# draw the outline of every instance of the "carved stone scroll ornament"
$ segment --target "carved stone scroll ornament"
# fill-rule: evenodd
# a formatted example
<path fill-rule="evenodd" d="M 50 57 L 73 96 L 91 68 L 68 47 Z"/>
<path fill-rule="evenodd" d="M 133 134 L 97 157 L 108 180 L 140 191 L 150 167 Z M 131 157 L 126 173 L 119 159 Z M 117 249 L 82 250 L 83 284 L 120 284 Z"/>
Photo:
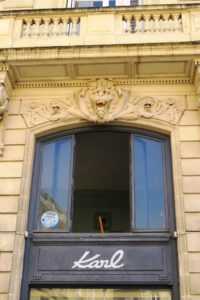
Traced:
<path fill-rule="evenodd" d="M 111 80 L 100 79 L 100 80 L 91 81 L 86 88 L 84 88 L 72 96 L 67 98 L 65 101 L 50 101 L 42 104 L 34 103 L 28 106 L 24 114 L 25 120 L 30 127 L 49 121 L 66 121 L 72 119 L 85 120 L 97 123 L 105 123 L 117 120 L 136 120 L 140 118 L 150 119 L 149 118 L 161 120 L 173 124 L 177 123 L 184 109 L 183 103 L 177 102 L 173 99 L 160 98 L 156 98 L 131 94 L 129 90 L 126 90 L 119 87 Z"/>

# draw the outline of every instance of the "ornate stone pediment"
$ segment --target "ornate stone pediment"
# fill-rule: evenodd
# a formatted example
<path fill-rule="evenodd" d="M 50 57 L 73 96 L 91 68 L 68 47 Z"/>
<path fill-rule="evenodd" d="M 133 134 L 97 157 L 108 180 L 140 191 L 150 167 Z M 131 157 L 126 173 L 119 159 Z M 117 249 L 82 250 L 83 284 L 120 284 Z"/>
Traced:
<path fill-rule="evenodd" d="M 58 101 L 54 100 L 42 103 L 32 103 L 25 109 L 24 116 L 29 127 L 30 127 L 49 121 L 65 121 L 72 119 L 85 120 L 101 124 L 111 122 L 117 120 L 136 120 L 140 118 L 161 120 L 172 124 L 176 124 L 180 118 L 184 110 L 184 106 L 182 102 L 164 97 L 152 97 L 133 94 L 130 90 L 120 88 L 111 80 L 100 79 L 100 80 L 89 81 L 88 86 L 79 91 L 72 96 L 67 97 L 66 100 Z"/>

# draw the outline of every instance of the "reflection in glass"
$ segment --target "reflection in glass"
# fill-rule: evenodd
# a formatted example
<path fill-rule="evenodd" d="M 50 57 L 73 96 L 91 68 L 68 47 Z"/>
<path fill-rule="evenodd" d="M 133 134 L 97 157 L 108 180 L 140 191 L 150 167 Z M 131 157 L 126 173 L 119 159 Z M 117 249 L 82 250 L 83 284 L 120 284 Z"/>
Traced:
<path fill-rule="evenodd" d="M 67 229 L 67 216 L 68 202 L 69 196 L 71 164 L 72 146 L 72 139 L 73 138 L 69 137 L 64 139 L 54 141 L 43 145 L 42 158 L 42 166 L 40 188 L 40 199 L 38 215 L 38 223 L 37 228 L 46 230 L 61 229 Z"/>
<path fill-rule="evenodd" d="M 105 288 L 99 289 L 75 289 L 53 288 L 35 288 L 31 289 L 30 300 L 170 300 L 172 299 L 170 290 L 166 289 L 109 289 Z"/>
<path fill-rule="evenodd" d="M 135 225 L 136 229 L 165 228 L 166 224 L 165 223 L 164 195 L 164 186 L 163 163 L 163 152 L 162 143 L 158 141 L 141 137 L 134 137 L 132 141 L 133 145 L 133 158 L 132 163 L 133 183 L 132 181 L 134 199 L 135 203 Z"/>

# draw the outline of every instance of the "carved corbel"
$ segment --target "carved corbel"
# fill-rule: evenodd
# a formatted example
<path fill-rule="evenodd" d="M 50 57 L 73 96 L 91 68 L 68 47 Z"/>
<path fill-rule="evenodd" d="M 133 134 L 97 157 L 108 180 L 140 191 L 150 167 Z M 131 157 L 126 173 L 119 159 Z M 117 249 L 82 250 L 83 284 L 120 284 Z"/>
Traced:
<path fill-rule="evenodd" d="M 8 94 L 6 89 L 3 83 L 0 83 L 0 120 L 4 119 L 3 118 L 4 113 L 6 110 L 8 106 Z"/>
<path fill-rule="evenodd" d="M 0 155 L 3 155 L 4 145 L 3 138 L 3 134 L 4 128 L 2 123 L 3 121 L 3 117 L 6 110 L 7 110 L 8 104 L 9 99 L 7 91 L 3 83 L 0 83 Z"/>
<path fill-rule="evenodd" d="M 199 59 L 194 61 L 195 67 L 195 71 L 194 84 L 196 92 L 197 104 L 200 110 L 200 61 Z"/>

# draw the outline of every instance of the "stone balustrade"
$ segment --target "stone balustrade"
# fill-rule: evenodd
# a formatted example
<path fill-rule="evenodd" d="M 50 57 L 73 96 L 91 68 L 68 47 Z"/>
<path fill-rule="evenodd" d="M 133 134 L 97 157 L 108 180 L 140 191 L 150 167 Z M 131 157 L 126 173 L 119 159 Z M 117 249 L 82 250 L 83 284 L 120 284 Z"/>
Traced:
<path fill-rule="evenodd" d="M 182 15 L 181 13 L 173 13 L 175 14 L 167 13 L 161 13 L 163 14 L 156 13 L 154 14 L 148 13 L 144 14 L 127 14 L 123 15 L 122 19 L 123 25 L 123 33 L 143 33 L 141 34 L 148 33 L 164 33 L 183 32 Z"/>
<path fill-rule="evenodd" d="M 187 6 L 170 6 L 169 9 L 159 6 L 155 7 L 126 7 L 91 9 L 70 9 L 51 11 L 47 12 L 43 15 L 41 10 L 34 14 L 28 14 L 28 12 L 13 12 L 12 17 L 0 16 L 0 48 L 39 47 L 51 46 L 102 45 L 140 44 L 151 43 L 187 42 L 199 40 L 200 30 L 200 5 L 192 9 L 187 9 Z"/>
<path fill-rule="evenodd" d="M 21 37 L 24 38 L 32 38 L 47 37 L 60 36 L 64 36 L 79 35 L 79 31 L 80 19 L 79 17 L 67 17 L 63 18 L 59 17 L 55 17 L 55 18 L 50 17 L 48 18 L 39 18 L 23 19 L 22 26 L 22 32 Z"/>

